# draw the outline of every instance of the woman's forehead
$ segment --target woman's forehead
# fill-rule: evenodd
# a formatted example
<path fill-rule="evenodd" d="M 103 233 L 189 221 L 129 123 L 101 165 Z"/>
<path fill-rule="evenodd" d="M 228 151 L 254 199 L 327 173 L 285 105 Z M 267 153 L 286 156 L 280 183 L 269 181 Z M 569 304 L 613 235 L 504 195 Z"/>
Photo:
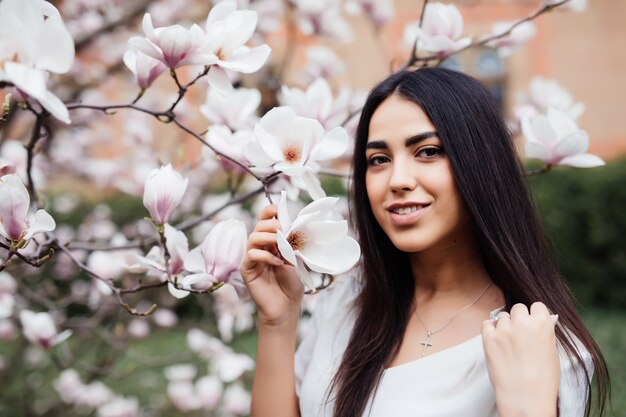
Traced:
<path fill-rule="evenodd" d="M 368 141 L 379 140 L 390 140 L 394 138 L 407 138 L 422 133 L 436 130 L 434 126 L 424 111 L 417 104 L 410 101 L 397 95 L 393 95 L 383 101 L 374 112 L 370 121 L 369 130 Z"/>

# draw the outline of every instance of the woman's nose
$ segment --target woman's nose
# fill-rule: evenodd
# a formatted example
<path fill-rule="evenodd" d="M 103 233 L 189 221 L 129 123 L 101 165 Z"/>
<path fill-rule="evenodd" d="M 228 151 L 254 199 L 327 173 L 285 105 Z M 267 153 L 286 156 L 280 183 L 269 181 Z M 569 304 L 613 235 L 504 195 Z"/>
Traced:
<path fill-rule="evenodd" d="M 417 186 L 417 180 L 414 174 L 400 163 L 395 163 L 393 169 L 389 182 L 389 187 L 391 191 L 395 193 L 413 191 Z"/>

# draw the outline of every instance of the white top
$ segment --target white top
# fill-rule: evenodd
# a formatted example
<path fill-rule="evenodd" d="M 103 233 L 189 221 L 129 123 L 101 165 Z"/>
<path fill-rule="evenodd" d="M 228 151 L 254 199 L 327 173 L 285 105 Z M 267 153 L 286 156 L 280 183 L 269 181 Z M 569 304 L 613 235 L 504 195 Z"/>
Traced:
<path fill-rule="evenodd" d="M 374 401 L 370 400 L 364 415 L 371 417 L 442 417 L 455 416 L 476 417 L 497 417 L 494 394 L 487 372 L 481 336 L 479 335 L 460 344 L 413 361 L 387 369 L 383 373 Z M 356 284 L 351 280 L 343 280 L 320 293 L 308 332 L 297 349 L 295 360 L 296 389 L 299 399 L 301 417 L 332 417 L 333 401 L 325 405 L 329 384 L 339 365 L 351 334 L 355 316 L 350 309 L 357 292 Z M 559 401 L 560 417 L 578 417 L 584 415 L 587 389 L 583 369 L 570 361 L 564 350 L 560 349 L 561 380 L 559 390 Z M 586 367 L 592 369 L 591 356 L 579 345 Z"/>

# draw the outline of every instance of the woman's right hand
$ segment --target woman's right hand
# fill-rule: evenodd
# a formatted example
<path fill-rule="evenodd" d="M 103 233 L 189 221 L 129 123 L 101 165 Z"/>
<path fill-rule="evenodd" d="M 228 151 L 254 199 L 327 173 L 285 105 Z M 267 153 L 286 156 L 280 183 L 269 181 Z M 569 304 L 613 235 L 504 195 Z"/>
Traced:
<path fill-rule="evenodd" d="M 267 325 L 280 325 L 295 317 L 299 317 L 301 301 L 304 293 L 304 286 L 301 282 L 294 267 L 286 263 L 280 256 L 277 246 L 277 236 L 276 231 L 280 229 L 280 222 L 274 217 L 278 215 L 276 204 L 270 204 L 261 212 L 255 229 L 248 238 L 247 249 L 240 271 L 251 295 L 257 307 L 259 323 Z"/>

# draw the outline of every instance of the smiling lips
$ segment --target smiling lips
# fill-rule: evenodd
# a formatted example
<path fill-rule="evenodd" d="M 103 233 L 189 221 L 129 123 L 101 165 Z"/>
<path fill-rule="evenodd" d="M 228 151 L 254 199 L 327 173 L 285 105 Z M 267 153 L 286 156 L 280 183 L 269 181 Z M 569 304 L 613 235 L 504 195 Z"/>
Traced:
<path fill-rule="evenodd" d="M 428 211 L 430 204 L 418 203 L 413 204 L 395 204 L 386 209 L 389 211 L 392 224 L 399 226 L 403 226 L 412 224 L 416 222 Z"/>

